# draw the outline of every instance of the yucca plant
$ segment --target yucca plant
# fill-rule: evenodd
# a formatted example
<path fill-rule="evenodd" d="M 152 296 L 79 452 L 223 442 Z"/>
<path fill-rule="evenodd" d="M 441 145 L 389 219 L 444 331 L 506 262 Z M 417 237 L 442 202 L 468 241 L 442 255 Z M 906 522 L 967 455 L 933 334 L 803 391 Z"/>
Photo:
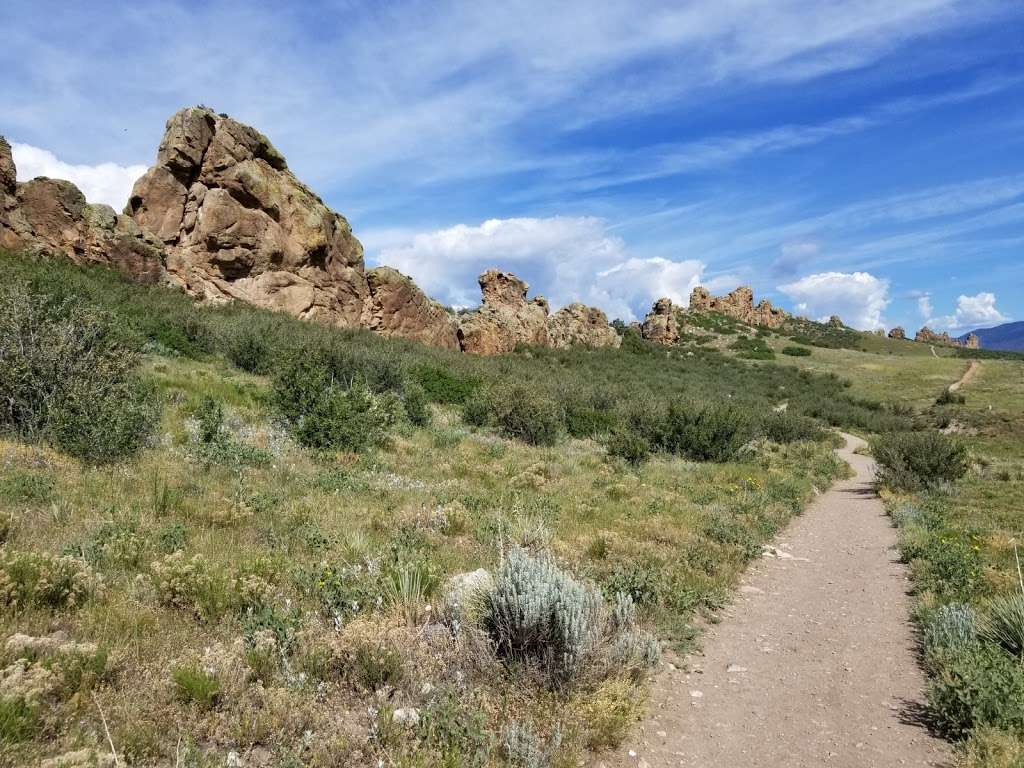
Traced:
<path fill-rule="evenodd" d="M 396 607 L 404 618 L 409 626 L 417 626 L 424 620 L 428 606 L 427 602 L 428 580 L 424 575 L 422 568 L 411 565 L 407 565 L 393 574 L 391 578 L 386 582 L 385 591 L 385 598 L 389 605 Z"/>
<path fill-rule="evenodd" d="M 985 639 L 1003 648 L 1006 652 L 1024 662 L 1024 592 L 994 599 L 988 606 L 988 614 L 979 629 L 979 634 Z"/>

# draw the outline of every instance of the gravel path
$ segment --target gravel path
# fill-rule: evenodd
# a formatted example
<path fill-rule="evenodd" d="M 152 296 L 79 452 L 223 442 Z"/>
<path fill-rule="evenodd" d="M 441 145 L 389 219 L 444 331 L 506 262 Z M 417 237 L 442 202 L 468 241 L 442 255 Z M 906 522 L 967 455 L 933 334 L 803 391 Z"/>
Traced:
<path fill-rule="evenodd" d="M 666 666 L 653 685 L 650 713 L 618 753 L 595 757 L 593 766 L 740 768 L 831 766 L 842 768 L 950 765 L 949 746 L 915 723 L 921 707 L 923 678 L 914 656 L 906 569 L 897 560 L 895 532 L 871 486 L 873 461 L 852 451 L 864 442 L 846 434 L 847 446 L 838 452 L 854 469 L 857 477 L 838 483 L 810 506 L 747 573 L 735 601 L 703 638 L 703 652 Z"/>

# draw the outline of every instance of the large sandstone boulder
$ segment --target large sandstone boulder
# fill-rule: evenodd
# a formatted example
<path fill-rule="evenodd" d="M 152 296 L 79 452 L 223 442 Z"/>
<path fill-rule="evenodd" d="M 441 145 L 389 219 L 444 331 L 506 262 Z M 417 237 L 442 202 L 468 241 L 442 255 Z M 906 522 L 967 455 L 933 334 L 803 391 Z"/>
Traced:
<path fill-rule="evenodd" d="M 458 326 L 452 315 L 438 303 L 428 298 L 411 279 L 388 267 L 379 267 L 366 272 L 369 295 L 362 316 L 362 325 L 384 336 L 397 336 L 415 340 L 433 346 L 459 350 Z"/>
<path fill-rule="evenodd" d="M 891 339 L 899 339 L 901 340 L 906 338 L 905 331 L 903 327 L 898 326 L 893 328 L 889 331 L 888 336 Z"/>
<path fill-rule="evenodd" d="M 675 309 L 672 302 L 669 298 L 661 298 L 654 303 L 651 312 L 647 314 L 641 326 L 641 337 L 647 340 L 664 345 L 674 345 L 679 339 L 679 332 Z"/>
<path fill-rule="evenodd" d="M 977 334 L 973 333 L 968 334 L 963 344 L 964 347 L 970 349 L 980 349 L 981 345 L 980 343 L 980 339 Z"/>
<path fill-rule="evenodd" d="M 261 132 L 200 106 L 181 110 L 168 121 L 155 164 L 135 185 L 125 213 L 154 233 L 168 246 L 167 268 L 171 279 L 197 299 L 216 301 L 236 299 L 301 317 L 343 326 L 359 326 L 368 294 L 361 243 L 353 236 L 348 221 L 330 209 L 289 171 L 285 160 Z"/>
<path fill-rule="evenodd" d="M 0 247 L 52 255 L 62 255 L 79 264 L 100 264 L 117 269 L 138 282 L 155 283 L 163 276 L 164 250 L 161 242 L 128 217 L 116 214 L 108 205 L 88 204 L 82 193 L 72 182 L 41 177 L 22 183 L 16 183 L 16 171 L 9 144 L 0 137 Z"/>
<path fill-rule="evenodd" d="M 528 285 L 513 274 L 492 269 L 485 272 L 478 278 L 483 298 L 481 307 L 460 317 L 459 337 L 463 351 L 484 355 L 491 355 L 512 352 L 519 343 L 541 346 L 550 346 L 548 331 L 548 303 L 542 296 L 527 301 Z"/>
<path fill-rule="evenodd" d="M 784 324 L 791 316 L 785 311 L 772 305 L 770 301 L 763 299 L 755 306 L 753 302 L 753 292 L 750 287 L 742 286 L 722 297 L 714 297 L 702 286 L 696 286 L 691 293 L 688 311 L 693 313 L 716 312 L 733 318 L 745 324 L 765 326 L 771 328 L 777 328 Z"/>
<path fill-rule="evenodd" d="M 551 346 L 558 348 L 566 348 L 574 346 L 582 346 L 596 348 L 609 347 L 618 348 L 621 343 L 621 336 L 609 325 L 606 314 L 599 309 L 579 303 L 573 303 L 564 307 L 552 315 L 548 321 L 548 335 Z"/>

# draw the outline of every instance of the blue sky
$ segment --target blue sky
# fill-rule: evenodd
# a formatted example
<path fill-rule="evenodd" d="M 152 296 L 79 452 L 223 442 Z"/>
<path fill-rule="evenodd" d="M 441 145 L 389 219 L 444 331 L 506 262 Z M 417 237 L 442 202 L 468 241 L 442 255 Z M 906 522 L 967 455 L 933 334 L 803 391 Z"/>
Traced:
<path fill-rule="evenodd" d="M 75 179 L 91 199 L 122 207 L 133 179 L 153 160 L 166 118 L 182 106 L 203 102 L 268 134 L 298 176 L 351 221 L 370 262 L 396 265 L 442 302 L 476 304 L 476 274 L 491 265 L 515 271 L 556 306 L 576 299 L 599 305 L 615 317 L 638 317 L 662 294 L 684 301 L 697 281 L 721 292 L 744 282 L 782 306 L 817 317 L 835 312 L 858 327 L 929 324 L 957 332 L 1024 317 L 1024 21 L 1020 2 L 932 0 L 613 2 L 156 2 L 6 2 L 4 44 L 0 49 L 0 130 L 13 144 L 21 178 L 45 173 Z"/>

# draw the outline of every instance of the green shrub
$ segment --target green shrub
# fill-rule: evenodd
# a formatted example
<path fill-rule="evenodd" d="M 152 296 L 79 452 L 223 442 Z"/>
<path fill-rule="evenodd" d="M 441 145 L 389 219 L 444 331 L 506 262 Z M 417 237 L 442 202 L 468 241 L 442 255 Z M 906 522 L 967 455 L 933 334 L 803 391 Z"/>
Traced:
<path fill-rule="evenodd" d="M 468 376 L 462 375 L 450 368 L 427 364 L 420 364 L 411 368 L 411 376 L 423 387 L 431 401 L 448 404 L 461 404 L 466 402 L 469 398 L 480 386 L 480 382 L 476 379 Z"/>
<path fill-rule="evenodd" d="M 194 703 L 202 710 L 210 710 L 216 705 L 221 693 L 221 686 L 214 674 L 210 673 L 196 665 L 187 665 L 177 667 L 171 672 L 176 694 L 180 701 L 187 704 Z"/>
<path fill-rule="evenodd" d="M 402 391 L 402 401 L 406 415 L 413 425 L 423 427 L 429 425 L 432 415 L 426 390 L 417 381 L 410 379 L 403 384 Z"/>
<path fill-rule="evenodd" d="M 662 565 L 643 561 L 631 561 L 627 563 L 616 563 L 611 573 L 603 582 L 603 592 L 612 597 L 626 596 L 633 603 L 648 606 L 657 605 L 668 588 Z"/>
<path fill-rule="evenodd" d="M 620 429 L 613 432 L 607 439 L 606 446 L 607 454 L 622 459 L 632 466 L 638 466 L 648 460 L 652 450 L 651 445 L 643 435 L 628 429 Z"/>
<path fill-rule="evenodd" d="M 137 451 L 156 424 L 159 415 L 154 392 L 138 375 L 140 348 L 138 340 L 123 332 L 113 316 L 72 298 L 58 301 L 16 283 L 0 286 L 0 404 L 0 427 L 25 439 L 41 439 L 80 459 L 98 463 L 116 460 Z"/>
<path fill-rule="evenodd" d="M 512 386 L 492 391 L 489 398 L 495 424 L 506 437 L 520 440 L 528 444 L 550 446 L 556 442 L 561 431 L 562 421 L 562 412 L 556 403 L 552 400 L 536 394 L 524 386 Z"/>
<path fill-rule="evenodd" d="M 394 419 L 393 404 L 381 396 L 372 394 L 363 384 L 358 382 L 346 390 L 336 386 L 329 387 L 299 419 L 295 431 L 296 439 L 306 447 L 324 450 L 342 450 L 360 452 L 379 445 L 383 442 Z"/>
<path fill-rule="evenodd" d="M 564 394 L 561 399 L 566 430 L 570 436 L 578 438 L 593 437 L 611 432 L 618 422 L 615 410 L 615 398 L 604 392 L 597 390 L 586 393 L 573 392 Z"/>
<path fill-rule="evenodd" d="M 752 435 L 750 420 L 741 410 L 733 406 L 714 404 L 702 406 L 683 406 L 675 403 L 670 406 L 666 421 L 665 447 L 669 452 L 699 461 L 725 462 L 736 458 L 740 450 L 748 441 Z"/>
<path fill-rule="evenodd" d="M 808 417 L 787 412 L 773 412 L 762 420 L 762 430 L 767 438 L 775 443 L 784 444 L 802 441 L 819 441 L 825 438 L 825 432 L 817 421 Z"/>
<path fill-rule="evenodd" d="M 470 426 L 483 427 L 491 425 L 493 421 L 493 415 L 489 393 L 485 391 L 478 391 L 467 398 L 463 405 L 462 412 L 463 421 Z"/>
<path fill-rule="evenodd" d="M 884 434 L 872 441 L 872 451 L 878 463 L 876 478 L 879 484 L 896 490 L 907 491 L 916 491 L 942 483 L 954 481 L 967 472 L 967 450 L 963 444 L 952 438 L 932 430 L 917 432 L 901 432 Z"/>
<path fill-rule="evenodd" d="M 221 403 L 208 395 L 202 398 L 195 414 L 199 427 L 199 437 L 202 442 L 208 444 L 220 441 L 224 435 L 224 415 Z"/>
<path fill-rule="evenodd" d="M 740 337 L 728 348 L 739 352 L 739 357 L 746 359 L 761 360 L 770 360 L 775 358 L 775 354 L 767 345 L 763 339 L 759 337 L 754 338 Z"/>
<path fill-rule="evenodd" d="M 783 355 L 798 357 L 812 356 L 812 350 L 807 347 L 794 345 L 790 345 L 785 347 L 781 350 Z"/>
<path fill-rule="evenodd" d="M 266 375 L 273 371 L 279 353 L 280 343 L 279 338 L 281 323 L 278 316 L 246 311 L 234 315 L 219 326 L 217 334 L 219 345 L 228 360 L 242 370 L 259 375 Z"/>
<path fill-rule="evenodd" d="M 954 391 L 947 387 L 940 396 L 936 400 L 936 405 L 942 406 L 947 405 L 966 404 L 966 397 L 961 393 Z"/>
<path fill-rule="evenodd" d="M 937 673 L 929 682 L 927 691 L 928 701 L 937 724 L 944 733 L 955 739 L 965 738 L 976 727 L 991 726 L 1018 732 L 1024 728 L 1024 666 L 998 648 L 987 645 L 981 645 L 960 653 L 955 653 L 940 661 Z"/>
<path fill-rule="evenodd" d="M 300 422 L 304 415 L 316 408 L 327 392 L 335 386 L 335 378 L 330 369 L 328 360 L 322 351 L 302 349 L 287 354 L 274 371 L 272 386 L 272 398 L 277 408 L 288 421 L 294 424 Z"/>

